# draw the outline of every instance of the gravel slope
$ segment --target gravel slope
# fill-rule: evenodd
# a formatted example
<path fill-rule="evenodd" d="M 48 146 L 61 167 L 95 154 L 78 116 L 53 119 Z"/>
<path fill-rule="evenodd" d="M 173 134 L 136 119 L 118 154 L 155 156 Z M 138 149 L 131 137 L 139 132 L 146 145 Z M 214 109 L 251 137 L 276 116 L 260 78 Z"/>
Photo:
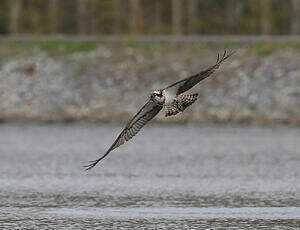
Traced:
<path fill-rule="evenodd" d="M 0 119 L 5 122 L 60 122 L 81 120 L 122 123 L 130 118 L 144 103 L 152 89 L 161 88 L 179 79 L 203 69 L 214 63 L 218 50 L 206 48 L 200 49 L 194 46 L 150 46 L 138 47 L 101 45 L 94 51 L 53 56 L 40 51 L 29 58 L 10 58 L 0 65 Z M 259 56 L 247 48 L 239 48 L 235 56 L 231 58 L 219 69 L 215 75 L 191 91 L 200 93 L 201 97 L 195 104 L 184 113 L 172 118 L 165 119 L 162 112 L 155 120 L 162 122 L 184 122 L 188 121 L 205 123 L 210 122 L 227 123 L 272 124 L 286 123 L 293 124 L 300 124 L 300 57 L 299 50 L 294 50 L 277 51 L 267 56 Z"/>

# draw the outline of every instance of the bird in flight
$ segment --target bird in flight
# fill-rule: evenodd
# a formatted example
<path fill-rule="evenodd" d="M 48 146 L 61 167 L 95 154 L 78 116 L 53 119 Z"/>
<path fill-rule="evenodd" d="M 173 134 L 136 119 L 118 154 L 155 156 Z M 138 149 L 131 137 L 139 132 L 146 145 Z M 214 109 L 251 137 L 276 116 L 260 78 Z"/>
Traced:
<path fill-rule="evenodd" d="M 228 54 L 225 50 L 222 56 L 218 55 L 216 63 L 205 70 L 196 74 L 176 82 L 162 89 L 155 90 L 150 94 L 150 98 L 146 103 L 131 120 L 130 120 L 114 142 L 104 155 L 94 161 L 90 161 L 88 165 L 84 166 L 86 170 L 92 169 L 95 166 L 103 159 L 112 151 L 129 140 L 137 134 L 143 126 L 158 114 L 162 108 L 165 108 L 165 116 L 171 116 L 183 111 L 197 100 L 198 94 L 196 93 L 184 93 L 201 81 L 208 77 L 215 72 L 224 61 L 234 54 L 234 52 L 229 52 Z"/>

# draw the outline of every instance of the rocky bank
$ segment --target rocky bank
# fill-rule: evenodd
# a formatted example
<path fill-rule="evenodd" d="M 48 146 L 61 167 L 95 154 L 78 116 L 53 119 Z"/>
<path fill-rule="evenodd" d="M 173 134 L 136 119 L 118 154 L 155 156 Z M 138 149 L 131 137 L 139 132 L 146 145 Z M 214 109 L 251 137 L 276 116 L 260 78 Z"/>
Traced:
<path fill-rule="evenodd" d="M 217 54 L 217 49 L 201 48 L 193 46 L 170 46 L 156 45 L 143 46 L 101 45 L 93 51 L 52 56 L 42 51 L 35 52 L 34 56 L 23 58 L 10 58 L 2 63 L 0 67 L 0 119 L 4 122 L 47 122 L 92 121 L 121 123 L 129 119 L 143 104 L 153 89 L 161 88 L 179 79 L 202 70 L 210 65 L 214 64 Z M 221 67 L 214 75 L 190 91 L 200 93 L 200 97 L 196 103 L 184 113 L 171 118 L 164 118 L 163 112 L 156 118 L 155 122 L 190 122 L 213 123 L 279 124 L 281 123 L 300 124 L 300 55 L 299 50 L 285 50 L 277 51 L 265 56 L 256 55 L 249 47 L 234 48 L 238 52 L 225 63 Z"/>

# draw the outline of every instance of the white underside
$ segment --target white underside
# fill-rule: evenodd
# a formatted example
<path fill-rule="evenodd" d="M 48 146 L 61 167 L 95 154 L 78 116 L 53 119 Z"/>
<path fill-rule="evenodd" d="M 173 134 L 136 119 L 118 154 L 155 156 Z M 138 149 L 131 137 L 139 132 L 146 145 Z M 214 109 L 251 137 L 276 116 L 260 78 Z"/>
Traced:
<path fill-rule="evenodd" d="M 176 96 L 175 94 L 171 94 L 165 90 L 163 90 L 163 96 L 165 97 L 165 101 L 164 105 L 166 106 L 168 105 L 172 105 L 174 101 L 175 99 L 176 101 Z"/>

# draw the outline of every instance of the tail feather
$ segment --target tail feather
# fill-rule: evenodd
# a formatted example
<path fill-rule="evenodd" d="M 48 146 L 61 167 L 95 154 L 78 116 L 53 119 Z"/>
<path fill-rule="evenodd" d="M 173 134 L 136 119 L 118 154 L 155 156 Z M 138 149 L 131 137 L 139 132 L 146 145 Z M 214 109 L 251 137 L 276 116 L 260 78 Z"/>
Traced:
<path fill-rule="evenodd" d="M 170 116 L 175 115 L 181 111 L 175 106 L 173 105 L 170 106 L 166 106 L 165 113 L 165 117 L 166 117 Z"/>
<path fill-rule="evenodd" d="M 197 100 L 198 94 L 199 93 L 194 93 L 196 94 L 184 94 L 180 95 L 177 97 L 178 101 L 172 105 L 166 106 L 165 115 L 166 117 L 169 116 L 175 115 L 180 112 L 183 112 L 187 107 L 191 105 Z"/>
<path fill-rule="evenodd" d="M 198 94 L 199 93 L 194 93 L 196 94 L 183 94 L 178 96 L 180 103 L 182 111 L 184 111 L 187 107 L 191 105 L 197 100 Z"/>

